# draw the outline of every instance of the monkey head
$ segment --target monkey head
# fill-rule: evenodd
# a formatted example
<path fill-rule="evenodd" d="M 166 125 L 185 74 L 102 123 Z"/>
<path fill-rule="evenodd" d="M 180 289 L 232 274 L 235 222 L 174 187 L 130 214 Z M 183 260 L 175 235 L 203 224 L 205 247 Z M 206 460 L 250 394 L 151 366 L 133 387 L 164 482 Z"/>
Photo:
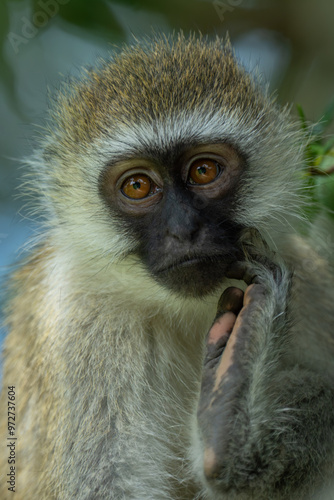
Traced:
<path fill-rule="evenodd" d="M 215 290 L 223 281 L 227 267 L 237 258 L 240 237 L 244 228 L 254 227 L 264 232 L 278 223 L 283 223 L 297 206 L 302 137 L 297 125 L 287 118 L 287 110 L 279 108 L 263 90 L 258 82 L 237 64 L 229 43 L 193 37 L 186 39 L 181 35 L 176 39 L 150 41 L 125 49 L 97 69 L 88 71 L 84 80 L 68 83 L 64 91 L 59 93 L 57 106 L 53 112 L 53 125 L 39 161 L 46 180 L 44 195 L 53 219 L 58 221 L 56 238 L 59 245 L 65 244 L 82 264 L 94 272 L 100 269 L 108 280 L 109 265 L 131 258 L 132 265 L 128 267 L 129 274 L 134 273 L 134 262 L 146 269 L 155 282 L 178 293 L 200 297 Z"/>

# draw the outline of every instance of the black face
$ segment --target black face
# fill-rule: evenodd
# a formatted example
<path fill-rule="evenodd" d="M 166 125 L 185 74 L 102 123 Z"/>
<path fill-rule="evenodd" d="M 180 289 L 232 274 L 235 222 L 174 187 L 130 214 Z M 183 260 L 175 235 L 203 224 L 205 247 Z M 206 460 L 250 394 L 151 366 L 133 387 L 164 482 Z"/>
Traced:
<path fill-rule="evenodd" d="M 242 228 L 231 221 L 235 209 L 237 188 L 241 175 L 242 160 L 233 148 L 224 143 L 194 148 L 181 155 L 173 164 L 168 166 L 155 163 L 151 160 L 139 159 L 122 162 L 106 171 L 101 178 L 100 192 L 119 221 L 122 228 L 126 227 L 138 242 L 137 253 L 153 277 L 161 284 L 180 294 L 200 297 L 215 290 L 223 281 L 228 267 L 237 257 L 239 236 Z"/>

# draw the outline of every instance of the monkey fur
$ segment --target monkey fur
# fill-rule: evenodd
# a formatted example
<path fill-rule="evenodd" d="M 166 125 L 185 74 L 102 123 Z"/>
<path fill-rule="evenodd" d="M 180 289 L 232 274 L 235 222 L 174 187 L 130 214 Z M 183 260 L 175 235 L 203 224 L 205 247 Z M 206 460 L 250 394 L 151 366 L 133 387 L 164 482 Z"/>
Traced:
<path fill-rule="evenodd" d="M 1 418 L 1 498 L 20 500 L 93 500 L 100 499 L 127 500 L 329 500 L 334 498 L 333 479 L 334 457 L 334 287 L 329 252 L 321 249 L 315 226 L 308 229 L 309 238 L 297 235 L 301 225 L 303 151 L 307 140 L 286 109 L 280 108 L 258 80 L 238 65 L 228 41 L 182 36 L 136 42 L 82 75 L 81 79 L 67 82 L 56 96 L 48 129 L 30 163 L 30 192 L 40 194 L 37 209 L 42 217 L 41 236 L 29 258 L 15 271 L 9 285 Z M 9 385 L 16 388 L 16 492 L 9 491 L 7 395 Z M 209 166 L 217 169 L 214 180 L 202 186 L 189 178 L 189 169 L 209 154 Z M 126 196 L 128 186 L 142 189 L 141 169 L 150 174 L 151 192 L 138 201 Z M 226 312 L 234 314 L 233 333 L 221 331 Z M 221 365 L 229 345 L 233 363 L 223 373 Z"/>

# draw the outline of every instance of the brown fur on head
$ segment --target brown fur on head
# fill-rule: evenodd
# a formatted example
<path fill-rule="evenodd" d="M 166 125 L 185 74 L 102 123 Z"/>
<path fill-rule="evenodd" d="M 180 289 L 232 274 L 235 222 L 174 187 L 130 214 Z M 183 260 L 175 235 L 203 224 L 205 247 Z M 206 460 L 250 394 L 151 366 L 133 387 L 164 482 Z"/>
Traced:
<path fill-rule="evenodd" d="M 251 116 L 262 115 L 268 104 L 256 87 L 252 79 L 241 67 L 237 66 L 229 40 L 224 43 L 220 38 L 210 42 L 206 37 L 197 38 L 193 35 L 187 38 L 180 34 L 176 39 L 166 38 L 150 40 L 123 49 L 109 61 L 103 61 L 99 69 L 88 71 L 85 80 L 74 84 L 71 94 L 65 88 L 65 93 L 59 97 L 60 112 L 54 114 L 65 145 L 67 141 L 82 142 L 89 142 L 105 134 L 111 133 L 120 123 L 123 127 L 163 121 L 185 112 L 199 112 L 210 113 L 217 110 L 228 112 L 233 109 Z"/>

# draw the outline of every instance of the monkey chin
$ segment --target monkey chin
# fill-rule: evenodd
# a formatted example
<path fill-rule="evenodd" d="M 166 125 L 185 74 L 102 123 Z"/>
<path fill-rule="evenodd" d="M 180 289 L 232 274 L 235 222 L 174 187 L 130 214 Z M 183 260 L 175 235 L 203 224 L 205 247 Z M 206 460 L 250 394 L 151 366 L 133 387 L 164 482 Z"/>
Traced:
<path fill-rule="evenodd" d="M 178 295 L 196 298 L 201 298 L 214 293 L 219 289 L 226 278 L 226 272 L 230 265 L 234 259 L 228 260 L 226 257 L 222 260 L 207 258 L 187 260 L 183 262 L 172 265 L 165 269 L 162 269 L 153 273 L 155 280 L 161 285 L 167 288 Z"/>

